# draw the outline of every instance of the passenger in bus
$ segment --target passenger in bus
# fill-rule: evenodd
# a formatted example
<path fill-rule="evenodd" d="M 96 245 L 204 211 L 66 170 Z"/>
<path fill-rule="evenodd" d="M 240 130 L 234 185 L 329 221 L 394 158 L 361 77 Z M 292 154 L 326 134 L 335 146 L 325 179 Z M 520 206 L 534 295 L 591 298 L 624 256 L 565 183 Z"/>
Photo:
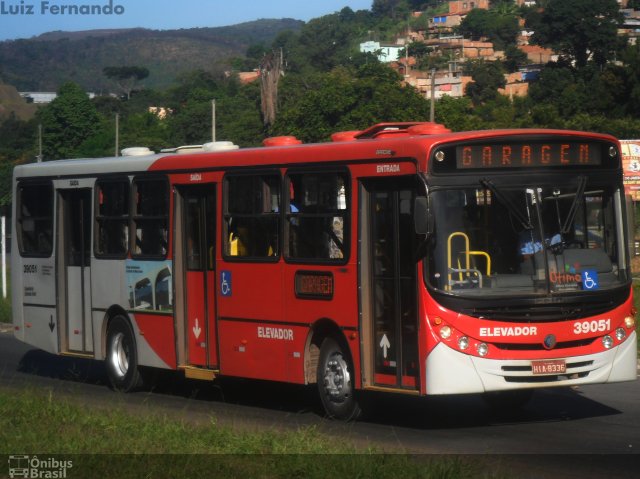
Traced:
<path fill-rule="evenodd" d="M 238 226 L 230 233 L 229 242 L 229 256 L 248 256 L 249 252 L 247 246 L 249 243 L 249 235 L 248 228 L 242 226 Z"/>

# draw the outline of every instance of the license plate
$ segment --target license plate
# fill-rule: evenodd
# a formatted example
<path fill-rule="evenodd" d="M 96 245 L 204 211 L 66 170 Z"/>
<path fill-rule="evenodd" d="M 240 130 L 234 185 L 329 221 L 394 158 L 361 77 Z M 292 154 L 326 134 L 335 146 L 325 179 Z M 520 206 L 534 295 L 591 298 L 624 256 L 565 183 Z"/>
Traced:
<path fill-rule="evenodd" d="M 566 360 L 544 360 L 542 361 L 532 361 L 531 365 L 532 367 L 532 372 L 534 375 L 557 374 L 562 374 L 566 373 Z"/>

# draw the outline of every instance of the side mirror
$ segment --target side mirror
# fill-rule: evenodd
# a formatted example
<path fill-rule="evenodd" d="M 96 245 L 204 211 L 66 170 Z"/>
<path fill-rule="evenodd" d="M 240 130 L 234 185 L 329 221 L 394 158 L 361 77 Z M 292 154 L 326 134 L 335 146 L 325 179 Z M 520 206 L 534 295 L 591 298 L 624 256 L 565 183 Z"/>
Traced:
<path fill-rule="evenodd" d="M 430 210 L 428 197 L 424 196 L 422 197 L 416 197 L 414 203 L 414 225 L 416 233 L 422 235 L 428 235 L 432 233 L 432 218 Z"/>

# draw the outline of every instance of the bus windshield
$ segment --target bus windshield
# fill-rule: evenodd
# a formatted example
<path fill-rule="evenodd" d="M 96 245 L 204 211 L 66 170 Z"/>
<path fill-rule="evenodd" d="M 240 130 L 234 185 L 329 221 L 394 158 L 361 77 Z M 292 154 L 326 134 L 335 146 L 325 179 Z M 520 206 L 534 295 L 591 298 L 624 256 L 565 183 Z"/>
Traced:
<path fill-rule="evenodd" d="M 580 177 L 555 185 L 496 185 L 490 180 L 484 179 L 466 187 L 432 189 L 431 202 L 434 219 L 434 233 L 431 239 L 432 248 L 429 257 L 428 280 L 432 287 L 454 295 L 467 296 L 489 295 L 504 296 L 604 290 L 620 286 L 626 282 L 625 248 L 622 238 L 621 192 L 613 187 Z"/>

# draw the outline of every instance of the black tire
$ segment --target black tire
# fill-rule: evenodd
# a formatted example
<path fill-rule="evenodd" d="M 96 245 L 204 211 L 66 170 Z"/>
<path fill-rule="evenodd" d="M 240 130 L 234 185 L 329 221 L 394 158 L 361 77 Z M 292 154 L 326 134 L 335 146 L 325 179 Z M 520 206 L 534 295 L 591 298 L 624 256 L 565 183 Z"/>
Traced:
<path fill-rule="evenodd" d="M 105 359 L 107 371 L 111 385 L 115 390 L 123 392 L 129 392 L 141 387 L 143 381 L 138 366 L 136 343 L 133 331 L 129 322 L 125 317 L 118 315 L 111 320 L 108 327 L 107 336 L 106 359 Z"/>
<path fill-rule="evenodd" d="M 353 367 L 350 357 L 334 339 L 329 337 L 324 340 L 321 345 L 317 372 L 317 387 L 324 410 L 329 418 L 338 419 L 348 421 L 357 419 L 362 411 L 355 397 L 355 391 L 353 377 Z"/>
<path fill-rule="evenodd" d="M 533 389 L 522 389 L 520 390 L 516 390 L 493 392 L 484 393 L 483 398 L 490 408 L 497 412 L 506 413 L 512 411 L 516 411 L 522 408 L 525 404 L 529 402 L 533 394 Z"/>

